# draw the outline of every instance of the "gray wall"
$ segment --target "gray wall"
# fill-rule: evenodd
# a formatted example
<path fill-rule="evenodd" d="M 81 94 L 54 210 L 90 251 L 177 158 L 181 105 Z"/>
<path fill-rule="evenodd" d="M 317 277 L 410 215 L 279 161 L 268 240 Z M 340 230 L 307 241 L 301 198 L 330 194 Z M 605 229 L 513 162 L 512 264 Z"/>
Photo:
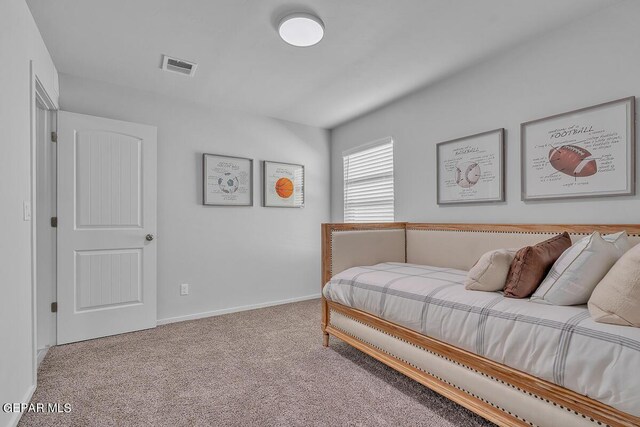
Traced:
<path fill-rule="evenodd" d="M 164 319 L 319 294 L 320 272 L 320 223 L 329 220 L 329 133 L 325 130 L 237 112 L 207 109 L 151 94 L 61 74 L 61 109 L 74 112 L 154 125 L 158 128 L 158 319 Z M 254 207 L 211 207 L 201 205 L 202 183 L 201 156 L 203 152 L 249 157 L 254 159 Z M 306 207 L 302 209 L 261 208 L 261 185 L 259 161 L 263 159 L 305 164 L 306 170 Z M 179 283 L 191 284 L 190 296 L 179 296 Z"/>
<path fill-rule="evenodd" d="M 522 122 L 633 95 L 640 96 L 640 57 L 638 53 L 640 2 L 629 1 L 605 10 L 459 73 L 374 112 L 336 128 L 332 133 L 332 221 L 343 221 L 343 205 L 342 152 L 349 148 L 388 136 L 395 139 L 396 220 L 435 222 L 518 222 L 549 223 L 560 222 L 637 223 L 640 218 L 640 196 L 549 202 L 521 202 L 520 197 L 520 148 L 519 126 Z M 506 127 L 506 203 L 484 205 L 439 207 L 436 203 L 435 143 L 489 130 Z"/>
<path fill-rule="evenodd" d="M 24 0 L 3 0 L 0 9 L 0 55 L 4 58 L 11 58 L 11 66 L 2 69 L 0 80 L 0 127 L 2 138 L 2 152 L 0 159 L 0 233 L 2 240 L 0 247 L 0 337 L 0 402 L 27 402 L 35 388 L 34 327 L 32 312 L 32 221 L 23 221 L 23 203 L 31 200 L 31 115 L 30 96 L 31 92 L 30 65 L 33 60 L 33 69 L 51 98 L 57 103 L 58 85 L 57 72 L 28 8 Z M 15 424 L 20 414 L 0 411 L 0 426 Z M 32 218 L 36 217 L 34 208 Z"/>

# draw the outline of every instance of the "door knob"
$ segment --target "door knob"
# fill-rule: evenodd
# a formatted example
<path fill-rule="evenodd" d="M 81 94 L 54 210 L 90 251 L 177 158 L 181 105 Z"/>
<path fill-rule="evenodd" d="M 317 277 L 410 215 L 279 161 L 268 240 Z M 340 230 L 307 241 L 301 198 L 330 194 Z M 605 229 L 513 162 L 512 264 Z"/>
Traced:
<path fill-rule="evenodd" d="M 146 240 L 149 241 L 153 241 L 154 239 L 154 235 L 152 234 L 147 234 L 146 236 Z"/>

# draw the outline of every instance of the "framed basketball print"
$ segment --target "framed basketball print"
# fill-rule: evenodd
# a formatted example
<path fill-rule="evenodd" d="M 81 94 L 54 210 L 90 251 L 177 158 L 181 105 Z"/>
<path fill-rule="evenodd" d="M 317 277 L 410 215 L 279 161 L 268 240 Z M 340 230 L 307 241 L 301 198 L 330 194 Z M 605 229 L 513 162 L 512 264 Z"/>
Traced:
<path fill-rule="evenodd" d="M 437 170 L 437 201 L 438 205 L 449 204 L 492 202 L 505 200 L 504 170 L 504 128 L 494 130 L 443 142 L 436 145 Z"/>
<path fill-rule="evenodd" d="M 530 200 L 559 199 L 581 197 L 593 197 L 635 194 L 635 96 L 622 99 L 545 118 L 527 122 L 521 124 L 522 200 Z"/>
<path fill-rule="evenodd" d="M 304 165 L 267 161 L 263 161 L 263 206 L 268 207 L 277 207 L 300 208 L 304 207 Z"/>
<path fill-rule="evenodd" d="M 203 204 L 213 206 L 253 206 L 253 160 L 246 158 L 211 154 L 203 153 Z"/>

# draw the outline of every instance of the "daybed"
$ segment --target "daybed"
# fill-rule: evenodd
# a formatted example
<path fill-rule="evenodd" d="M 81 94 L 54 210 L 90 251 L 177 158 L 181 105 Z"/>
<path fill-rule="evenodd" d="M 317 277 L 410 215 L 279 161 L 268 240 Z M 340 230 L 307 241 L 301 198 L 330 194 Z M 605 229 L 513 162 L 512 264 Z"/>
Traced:
<path fill-rule="evenodd" d="M 501 293 L 464 290 L 462 283 L 466 273 L 485 251 L 500 248 L 516 248 L 537 243 L 564 231 L 569 232 L 573 240 L 597 231 L 603 234 L 626 230 L 633 245 L 640 242 L 640 225 L 519 225 L 386 223 L 382 224 L 322 224 L 322 328 L 326 347 L 330 336 L 336 337 L 491 421 L 499 425 L 576 426 L 640 426 L 640 329 L 594 322 L 585 306 L 553 306 L 504 297 Z"/>

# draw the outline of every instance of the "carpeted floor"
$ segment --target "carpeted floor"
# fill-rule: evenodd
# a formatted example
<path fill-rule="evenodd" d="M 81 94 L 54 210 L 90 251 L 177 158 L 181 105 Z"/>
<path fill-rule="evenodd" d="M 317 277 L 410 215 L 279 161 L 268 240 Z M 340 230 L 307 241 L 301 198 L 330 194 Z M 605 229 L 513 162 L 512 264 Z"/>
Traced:
<path fill-rule="evenodd" d="M 162 326 L 155 329 L 56 347 L 50 350 L 39 371 L 38 387 L 32 402 L 55 403 L 71 403 L 72 411 L 68 414 L 25 413 L 19 426 L 363 426 L 488 426 L 492 424 L 332 337 L 330 348 L 322 348 L 319 316 L 320 310 L 319 300 L 303 302 Z"/>

